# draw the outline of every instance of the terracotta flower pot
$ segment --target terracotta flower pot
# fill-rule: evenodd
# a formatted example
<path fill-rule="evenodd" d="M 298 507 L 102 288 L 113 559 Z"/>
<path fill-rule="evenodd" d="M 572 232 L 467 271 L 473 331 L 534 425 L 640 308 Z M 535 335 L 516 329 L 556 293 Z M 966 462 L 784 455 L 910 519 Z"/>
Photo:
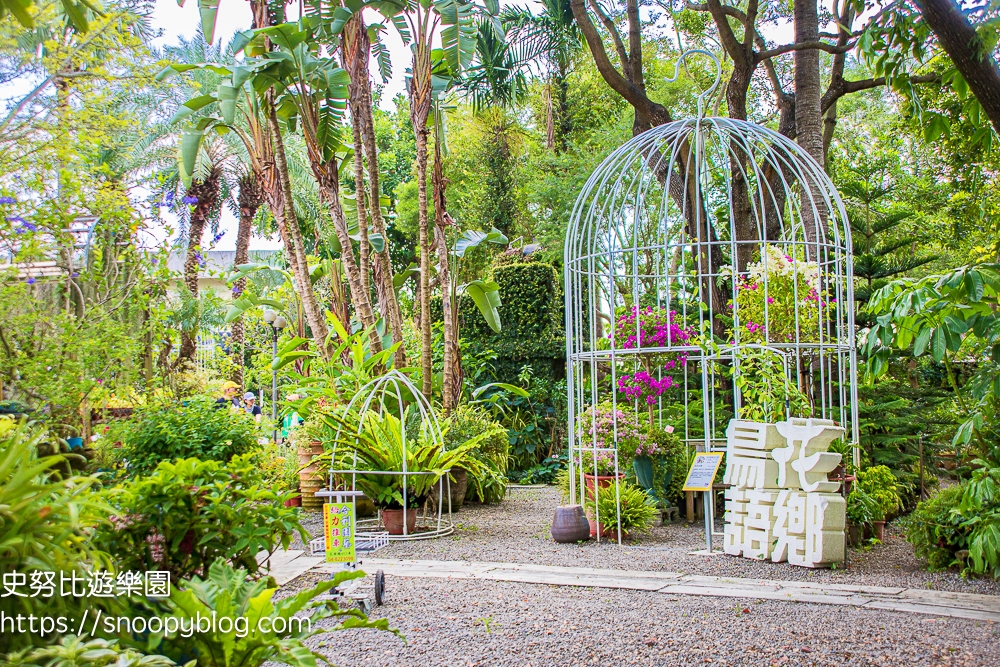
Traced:
<path fill-rule="evenodd" d="M 551 534 L 554 541 L 558 543 L 571 543 L 590 539 L 590 527 L 581 505 L 557 506 L 552 524 Z"/>
<path fill-rule="evenodd" d="M 606 488 L 612 484 L 614 480 L 624 481 L 625 476 L 624 472 L 617 475 L 601 476 L 595 476 L 584 473 L 584 480 L 587 490 L 587 498 L 593 498 L 595 488 Z"/>
<path fill-rule="evenodd" d="M 297 507 L 301 507 L 302 503 L 302 495 L 296 495 L 284 501 L 284 506 L 290 508 Z"/>
<path fill-rule="evenodd" d="M 387 531 L 391 535 L 403 535 L 403 509 L 383 509 L 381 512 L 382 521 Z M 418 510 L 414 508 L 406 510 L 406 533 L 411 534 L 415 532 L 417 515 Z"/>
<path fill-rule="evenodd" d="M 589 533 L 592 538 L 597 536 L 599 529 L 601 537 L 608 539 L 613 539 L 617 540 L 618 536 L 617 526 L 606 526 L 602 524 L 598 524 L 596 520 L 588 519 L 589 527 Z M 626 531 L 622 531 L 622 539 L 629 537 Z"/>
<path fill-rule="evenodd" d="M 878 542 L 884 542 L 884 531 L 885 521 L 883 520 L 879 521 L 877 520 L 872 522 L 873 526 L 874 537 L 880 541 Z"/>

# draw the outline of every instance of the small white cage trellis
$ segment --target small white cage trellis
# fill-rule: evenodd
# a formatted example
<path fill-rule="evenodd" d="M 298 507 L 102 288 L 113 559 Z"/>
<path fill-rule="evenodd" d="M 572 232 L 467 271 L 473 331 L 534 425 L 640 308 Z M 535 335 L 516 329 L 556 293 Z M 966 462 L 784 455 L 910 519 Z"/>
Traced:
<path fill-rule="evenodd" d="M 617 495 L 619 406 L 629 406 L 656 425 L 681 427 L 686 445 L 706 452 L 719 445 L 730 416 L 747 414 L 766 392 L 760 392 L 764 367 L 773 368 L 769 381 L 782 374 L 784 387 L 769 393 L 785 404 L 755 406 L 775 414 L 806 412 L 844 424 L 858 457 L 857 383 L 850 228 L 842 202 L 826 172 L 798 144 L 768 128 L 734 119 L 701 116 L 703 101 L 719 84 L 721 69 L 713 54 L 695 50 L 716 60 L 716 82 L 698 98 L 698 117 L 658 126 L 636 137 L 615 151 L 594 171 L 577 199 L 567 234 L 564 253 L 571 494 L 572 503 L 587 474 L 597 475 L 599 457 L 613 462 Z M 605 401 L 613 409 L 593 408 Z M 598 435 L 609 429 L 613 438 Z"/>
<path fill-rule="evenodd" d="M 436 500 L 432 502 L 433 512 L 428 516 L 426 506 L 422 508 L 414 532 L 409 529 L 406 515 L 412 498 L 412 477 L 437 474 L 430 471 L 407 470 L 407 454 L 410 445 L 421 440 L 443 445 L 442 431 L 432 405 L 405 375 L 393 369 L 360 388 L 347 406 L 346 413 L 361 415 L 356 433 L 344 435 L 342 427 L 338 428 L 331 460 L 337 461 L 337 444 L 358 436 L 364 428 L 366 419 L 373 417 L 380 420 L 390 414 L 399 419 L 402 455 L 402 465 L 400 470 L 374 470 L 359 468 L 357 452 L 353 452 L 351 468 L 338 469 L 332 464 L 329 473 L 327 495 L 335 495 L 334 491 L 338 486 L 338 479 L 349 478 L 348 491 L 356 493 L 358 476 L 382 475 L 399 478 L 402 489 L 402 504 L 403 510 L 402 535 L 388 535 L 389 541 L 430 539 L 449 535 L 455 530 L 451 518 L 451 492 L 448 471 L 436 481 Z M 380 531 L 381 517 L 357 521 L 358 540 L 368 533 Z M 419 421 L 418 433 L 408 432 L 407 408 L 414 412 L 413 417 Z"/>

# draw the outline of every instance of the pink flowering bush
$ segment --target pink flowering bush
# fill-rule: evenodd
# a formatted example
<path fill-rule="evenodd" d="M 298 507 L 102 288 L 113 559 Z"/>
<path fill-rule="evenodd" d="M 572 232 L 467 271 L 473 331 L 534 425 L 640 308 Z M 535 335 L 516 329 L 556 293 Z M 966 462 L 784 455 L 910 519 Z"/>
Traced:
<path fill-rule="evenodd" d="M 631 310 L 621 311 L 615 322 L 614 341 L 622 349 L 678 347 L 695 344 L 695 333 L 693 328 L 683 326 L 676 311 L 659 308 L 634 306 Z M 688 355 L 685 351 L 642 355 L 637 362 L 643 367 L 633 372 L 620 374 L 617 379 L 617 389 L 629 401 L 640 401 L 652 407 L 667 390 L 680 386 L 684 383 L 674 378 L 674 373 L 683 369 L 687 363 Z"/>
<path fill-rule="evenodd" d="M 645 428 L 641 427 L 635 414 L 629 407 L 620 405 L 614 408 L 609 402 L 590 407 L 577 418 L 577 430 L 581 452 L 574 464 L 581 466 L 586 474 L 593 474 L 596 460 L 597 475 L 613 475 L 615 471 L 615 451 L 609 451 L 617 449 L 619 472 L 623 472 L 631 465 L 636 452 L 646 446 Z"/>
<path fill-rule="evenodd" d="M 826 318 L 830 310 L 837 308 L 834 300 L 829 300 L 820 283 L 817 263 L 795 258 L 773 245 L 766 245 L 764 259 L 749 265 L 747 275 L 737 278 L 735 306 L 730 302 L 729 308 L 738 320 L 738 337 L 740 343 L 762 343 L 818 342 L 820 331 L 820 311 Z M 737 333 L 735 325 L 730 334 L 735 342 Z"/>
<path fill-rule="evenodd" d="M 606 402 L 589 408 L 577 418 L 578 434 L 582 458 L 576 460 L 576 465 L 582 465 L 586 473 L 593 474 L 595 459 L 594 448 L 596 444 L 596 462 L 599 475 L 613 475 L 615 452 L 610 450 L 617 449 L 619 473 L 631 467 L 633 459 L 640 456 L 651 457 L 674 454 L 681 440 L 674 433 L 674 426 L 666 425 L 662 428 L 652 428 L 640 422 L 636 414 L 630 407 L 619 405 L 614 409 L 610 403 Z"/>

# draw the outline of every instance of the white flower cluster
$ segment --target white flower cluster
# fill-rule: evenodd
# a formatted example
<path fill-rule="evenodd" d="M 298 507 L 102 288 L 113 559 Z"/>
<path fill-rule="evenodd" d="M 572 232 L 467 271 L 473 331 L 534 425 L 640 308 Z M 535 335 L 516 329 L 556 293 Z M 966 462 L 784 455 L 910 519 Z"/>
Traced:
<path fill-rule="evenodd" d="M 796 259 L 784 253 L 779 247 L 768 244 L 765 248 L 765 253 L 760 262 L 748 264 L 749 275 L 754 282 L 760 284 L 767 274 L 775 275 L 798 276 L 804 278 L 809 286 L 818 291 L 819 287 L 819 268 L 817 263 Z"/>

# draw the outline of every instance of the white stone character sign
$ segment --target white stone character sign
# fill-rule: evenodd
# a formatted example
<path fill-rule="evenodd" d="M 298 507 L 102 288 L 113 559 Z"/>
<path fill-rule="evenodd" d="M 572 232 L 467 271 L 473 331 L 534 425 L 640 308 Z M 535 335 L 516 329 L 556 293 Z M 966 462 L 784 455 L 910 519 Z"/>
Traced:
<path fill-rule="evenodd" d="M 843 557 L 846 503 L 836 492 L 840 484 L 828 481 L 827 474 L 840 463 L 841 455 L 827 451 L 831 443 L 844 435 L 844 429 L 827 419 L 791 419 L 777 424 L 769 424 L 732 420 L 727 430 L 727 465 L 724 481 L 732 486 L 726 492 L 724 553 L 758 559 L 770 558 L 774 562 L 788 561 L 793 564 L 808 567 L 820 567 L 841 561 Z"/>

